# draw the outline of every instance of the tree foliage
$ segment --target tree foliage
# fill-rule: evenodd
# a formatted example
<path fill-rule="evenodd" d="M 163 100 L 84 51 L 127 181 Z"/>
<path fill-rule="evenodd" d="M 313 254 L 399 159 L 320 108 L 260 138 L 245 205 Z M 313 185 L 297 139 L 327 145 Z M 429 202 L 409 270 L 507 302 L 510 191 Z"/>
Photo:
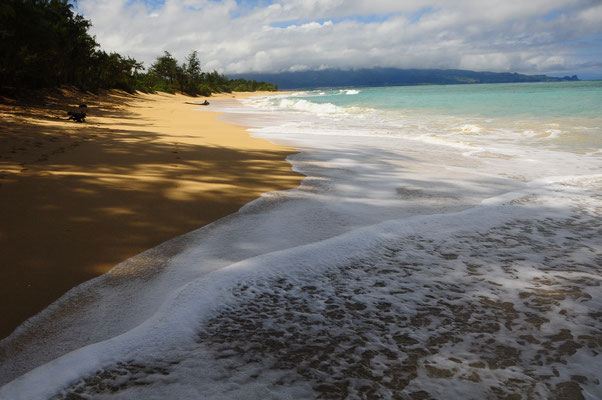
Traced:
<path fill-rule="evenodd" d="M 239 80 L 231 81 L 217 72 L 203 73 L 197 51 L 192 51 L 182 65 L 167 51 L 155 61 L 145 74 L 142 63 L 132 58 L 115 53 L 107 53 L 100 48 L 94 37 L 87 33 L 92 23 L 73 12 L 73 4 L 68 0 L 0 0 L 0 90 L 9 91 L 23 88 L 32 89 L 73 85 L 85 90 L 95 91 L 101 88 L 116 88 L 131 92 L 138 90 L 147 92 L 162 91 L 173 93 L 179 91 L 192 95 L 209 95 L 213 92 L 228 92 L 256 87 L 262 90 L 276 90 L 269 84 L 248 84 Z"/>
<path fill-rule="evenodd" d="M 10 0 L 3 1 L 0 10 L 0 34 L 2 39 L 0 43 L 0 85 L 7 86 L 44 87 L 68 84 L 87 85 L 90 78 L 86 73 L 90 66 L 89 61 L 94 59 L 97 43 L 87 32 L 91 24 L 82 17 L 73 13 L 71 4 L 64 0 Z"/>
<path fill-rule="evenodd" d="M 233 91 L 273 91 L 277 90 L 277 86 L 265 82 L 249 81 L 242 79 L 231 80 L 216 71 L 206 73 L 202 71 L 200 62 L 197 51 L 192 51 L 186 58 L 186 62 L 180 65 L 169 52 L 165 51 L 163 56 L 158 57 L 152 65 L 147 73 L 144 77 L 146 84 L 146 89 L 152 91 L 162 91 L 172 93 L 178 90 L 189 95 L 195 96 L 199 95 L 208 96 L 212 93 L 219 93 L 224 92 L 229 93 Z"/>

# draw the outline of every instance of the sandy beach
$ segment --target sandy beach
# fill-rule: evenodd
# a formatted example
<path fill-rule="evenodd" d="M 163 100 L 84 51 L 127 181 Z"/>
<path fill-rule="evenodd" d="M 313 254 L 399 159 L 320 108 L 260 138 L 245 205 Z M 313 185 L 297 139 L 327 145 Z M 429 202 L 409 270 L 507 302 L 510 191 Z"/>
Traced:
<path fill-rule="evenodd" d="M 600 399 L 600 239 L 601 181 L 599 152 L 581 152 L 591 138 L 589 130 L 567 143 L 546 134 L 550 117 L 516 115 L 466 116 L 479 107 L 498 110 L 499 98 L 491 93 L 509 93 L 507 85 L 475 86 L 338 89 L 234 101 L 213 101 L 207 112 L 197 111 L 187 98 L 167 95 L 120 97 L 104 109 L 87 100 L 91 117 L 85 125 L 47 119 L 45 123 L 71 127 L 73 131 L 54 140 L 81 140 L 73 155 L 95 142 L 97 150 L 82 155 L 77 165 L 57 162 L 47 153 L 45 180 L 52 178 L 81 196 L 71 200 L 89 206 L 74 217 L 68 208 L 51 223 L 31 216 L 24 234 L 46 228 L 46 235 L 58 237 L 67 220 L 84 217 L 126 225 L 123 231 L 107 231 L 116 248 L 163 226 L 139 217 L 136 205 L 145 200 L 152 214 L 162 200 L 176 203 L 162 210 L 165 220 L 198 218 L 194 206 L 218 207 L 220 199 L 238 199 L 247 178 L 258 185 L 257 194 L 279 185 L 262 186 L 262 176 L 287 188 L 299 182 L 282 158 L 292 150 L 273 147 L 215 119 L 250 126 L 252 136 L 299 150 L 287 159 L 304 178 L 294 189 L 268 192 L 225 217 L 181 236 L 165 231 L 168 240 L 118 264 L 112 270 L 75 287 L 0 342 L 0 398 L 29 400 L 87 398 L 101 399 L 372 398 L 471 398 Z M 590 84 L 552 85 L 533 96 L 534 86 L 517 84 L 509 101 L 527 96 L 554 104 L 565 95 L 595 99 Z M 88 241 L 95 241 L 94 221 L 79 219 L 88 238 L 63 249 L 65 259 Z M 62 210 L 62 203 L 41 196 L 31 193 L 30 208 L 46 207 L 46 212 Z M 443 93 L 460 108 L 455 115 L 442 114 L 438 109 Z M 96 187 L 107 188 L 112 204 L 94 204 Z M 404 102 L 410 97 L 432 109 L 409 113 Z M 193 184 L 216 198 L 196 203 Z M 559 126 L 575 126 L 575 116 L 569 112 L 556 120 Z M 597 114 L 578 119 L 583 126 L 600 126 Z M 540 129 L 533 134 L 516 135 L 515 124 Z M 236 185 L 227 185 L 235 172 L 246 173 Z M 218 147 L 229 134 L 237 147 Z M 186 120 L 198 118 L 193 129 L 185 128 Z M 15 225 L 26 218 L 14 212 Z M 455 99 L 473 99 L 464 106 Z M 211 122 L 225 129 L 208 129 Z"/>
<path fill-rule="evenodd" d="M 0 400 L 214 400 L 297 399 L 602 400 L 602 0 L 518 2 L 432 1 L 119 1 L 3 1 L 0 8 Z"/>
<path fill-rule="evenodd" d="M 131 95 L 116 91 L 95 95 L 63 90 L 26 104 L 5 100 L 0 105 L 0 253 L 2 257 L 2 275 L 0 293 L 0 337 L 4 337 L 25 320 L 43 309 L 74 286 L 109 271 L 115 265 L 145 250 L 232 213 L 264 192 L 296 187 L 301 178 L 284 159 L 295 150 L 250 137 L 244 128 L 218 121 L 216 112 L 200 112 L 194 103 L 204 99 L 171 94 Z M 86 103 L 87 122 L 80 124 L 66 120 L 65 113 Z M 214 96 L 210 101 L 221 96 L 229 98 L 254 95 L 239 93 Z"/>

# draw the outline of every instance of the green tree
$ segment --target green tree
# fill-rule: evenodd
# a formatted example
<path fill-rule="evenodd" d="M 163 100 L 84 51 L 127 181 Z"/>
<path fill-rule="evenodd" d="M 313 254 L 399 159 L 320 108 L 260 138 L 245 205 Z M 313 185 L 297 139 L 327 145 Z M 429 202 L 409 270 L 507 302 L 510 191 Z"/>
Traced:
<path fill-rule="evenodd" d="M 95 75 L 101 87 L 105 87 L 121 89 L 126 91 L 132 93 L 137 89 L 142 89 L 138 83 L 138 76 L 143 67 L 141 63 L 130 57 L 123 57 L 117 53 L 113 53 L 107 54 L 103 51 L 99 51 L 96 55 L 97 59 L 96 66 L 98 70 Z"/>
<path fill-rule="evenodd" d="M 154 75 L 158 80 L 158 84 L 156 84 L 157 90 L 165 89 L 165 91 L 172 92 L 174 91 L 174 86 L 178 79 L 178 67 L 177 60 L 168 52 L 164 50 L 164 55 L 157 58 L 155 62 L 150 66 L 149 73 Z"/>
<path fill-rule="evenodd" d="M 32 88 L 54 86 L 64 84 L 81 84 L 86 78 L 83 72 L 89 65 L 97 46 L 96 40 L 86 32 L 92 24 L 81 16 L 73 13 L 71 4 L 66 0 L 3 0 L 0 9 L 0 55 L 0 85 Z"/>
<path fill-rule="evenodd" d="M 124 57 L 116 53 L 107 54 L 100 49 L 95 39 L 88 32 L 91 22 L 74 13 L 72 3 L 67 0 L 0 0 L 0 89 L 9 89 L 54 87 L 62 85 L 74 85 L 83 89 L 94 90 L 101 88 L 119 88 L 130 91 L 140 88 L 142 64 L 130 57 Z"/>
<path fill-rule="evenodd" d="M 191 80 L 195 83 L 200 83 L 203 77 L 203 73 L 201 69 L 201 64 L 199 58 L 198 60 L 198 55 L 197 51 L 192 51 L 187 58 L 187 62 L 188 62 L 187 66 L 186 71 Z"/>
<path fill-rule="evenodd" d="M 130 57 L 125 57 L 117 53 L 107 53 L 100 49 L 94 37 L 88 33 L 91 22 L 74 13 L 72 2 L 68 0 L 0 0 L 0 90 L 7 92 L 17 91 L 22 88 L 32 88 L 55 87 L 63 85 L 74 85 L 82 89 L 94 91 L 101 88 L 117 88 L 132 92 L 136 90 L 173 92 L 177 89 L 191 95 L 209 95 L 216 92 L 230 92 L 234 90 L 274 90 L 274 86 L 262 82 L 239 80 L 233 81 L 215 71 L 208 73 L 202 72 L 198 52 L 192 51 L 182 65 L 167 51 L 152 64 L 148 71 L 144 74 L 142 64 Z"/>
<path fill-rule="evenodd" d="M 203 80 L 204 74 L 201 69 L 201 64 L 198 55 L 197 51 L 192 51 L 187 58 L 187 64 L 184 64 L 184 68 L 186 73 L 186 93 L 193 95 L 202 94 L 200 86 Z"/>

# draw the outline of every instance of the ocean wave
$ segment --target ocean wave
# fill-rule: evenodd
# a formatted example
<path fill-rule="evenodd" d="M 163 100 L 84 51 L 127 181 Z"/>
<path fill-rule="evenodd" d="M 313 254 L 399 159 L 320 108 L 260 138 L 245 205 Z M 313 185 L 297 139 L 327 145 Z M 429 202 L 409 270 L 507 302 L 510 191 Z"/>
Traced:
<path fill-rule="evenodd" d="M 13 399 L 66 399 L 76 393 L 105 398 L 164 398 L 167 392 L 180 399 L 197 398 L 200 391 L 208 398 L 228 398 L 244 393 L 248 396 L 314 397 L 332 385 L 361 396 L 364 385 L 384 396 L 392 390 L 425 390 L 437 398 L 451 389 L 457 393 L 474 393 L 475 387 L 467 382 L 503 382 L 511 377 L 514 384 L 502 387 L 506 396 L 528 390 L 547 398 L 576 374 L 587 378 L 579 382 L 594 396 L 601 391 L 594 381 L 601 362 L 586 338 L 595 336 L 596 289 L 601 283 L 592 246 L 599 244 L 596 216 L 582 202 L 593 202 L 587 191 L 601 184 L 600 177 L 559 177 L 534 181 L 527 188 L 487 199 L 476 207 L 457 213 L 391 220 L 322 241 L 249 258 L 185 284 L 171 294 L 154 316 L 123 335 L 79 349 L 28 373 L 0 389 L 0 395 Z M 367 372 L 381 371 L 380 376 L 408 379 L 401 388 L 367 374 L 356 383 L 351 369 L 365 364 Z M 185 262 L 193 266 L 201 261 L 193 252 Z M 488 385 L 481 385 L 478 397 L 488 397 Z M 418 373 L 398 374 L 408 369 Z"/>
<path fill-rule="evenodd" d="M 191 234 L 184 249 L 169 258 L 161 271 L 141 277 L 126 270 L 127 288 L 117 288 L 115 281 L 105 277 L 74 291 L 61 302 L 82 307 L 80 314 L 58 312 L 47 317 L 65 337 L 44 337 L 31 352 L 57 351 L 70 337 L 78 337 L 83 346 L 20 377 L 0 389 L 0 399 L 66 399 L 74 396 L 121 399 L 132 398 L 223 398 L 312 398 L 342 389 L 352 397 L 427 394 L 432 397 L 475 395 L 480 398 L 531 393 L 540 398 L 551 398 L 568 385 L 591 399 L 602 396 L 594 374 L 600 369 L 599 345 L 587 339 L 598 334 L 594 317 L 599 305 L 595 292 L 602 283 L 599 270 L 601 182 L 598 159 L 584 155 L 549 151 L 527 144 L 536 140 L 523 125 L 502 124 L 498 121 L 322 104 L 297 96 L 279 95 L 247 101 L 256 113 L 266 112 L 270 122 L 251 131 L 254 135 L 303 149 L 289 158 L 295 170 L 307 176 L 300 188 L 266 195 L 231 216 Z M 21 333 L 35 337 L 35 324 Z M 95 339 L 99 323 L 107 336 Z"/>
<path fill-rule="evenodd" d="M 392 110 L 373 108 L 361 104 L 345 105 L 337 105 L 335 101 L 324 103 L 318 102 L 306 97 L 284 98 L 271 99 L 267 103 L 256 106 L 267 111 L 285 113 L 291 111 L 304 113 L 307 117 L 297 123 L 300 131 L 306 131 L 308 135 L 330 135 L 356 137 L 397 137 L 468 150 L 464 155 L 482 158 L 485 154 L 506 159 L 520 156 L 531 148 L 536 147 L 557 152 L 592 153 L 602 148 L 597 129 L 570 128 L 572 123 L 578 122 L 583 123 L 588 121 L 568 121 L 560 120 L 552 124 L 530 119 L 520 120 L 497 118 L 464 117 L 427 113 L 417 110 Z M 295 130 L 296 123 L 292 123 L 286 128 Z M 310 121 L 311 129 L 304 127 Z"/>
<path fill-rule="evenodd" d="M 337 106 L 331 103 L 316 103 L 303 99 L 299 100 L 285 99 L 281 99 L 276 106 L 278 109 L 285 110 L 303 111 L 306 112 L 313 113 L 319 116 L 325 115 L 340 114 L 345 114 L 346 112 L 345 108 Z"/>
<path fill-rule="evenodd" d="M 463 124 L 459 129 L 459 133 L 464 135 L 465 134 L 477 134 L 481 132 L 483 128 L 480 126 L 472 124 Z"/>

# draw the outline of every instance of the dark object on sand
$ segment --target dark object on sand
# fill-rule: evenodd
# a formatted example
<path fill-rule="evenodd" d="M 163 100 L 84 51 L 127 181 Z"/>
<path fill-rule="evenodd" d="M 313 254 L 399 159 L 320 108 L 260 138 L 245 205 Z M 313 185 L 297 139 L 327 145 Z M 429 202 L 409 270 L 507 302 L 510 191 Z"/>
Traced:
<path fill-rule="evenodd" d="M 76 122 L 81 122 L 79 123 L 85 122 L 86 114 L 87 113 L 81 112 L 76 112 L 71 111 L 67 112 L 67 114 L 69 116 L 68 120 L 73 120 Z"/>
<path fill-rule="evenodd" d="M 79 108 L 87 108 L 87 105 L 85 104 L 81 104 L 80 103 Z"/>
<path fill-rule="evenodd" d="M 200 103 L 200 105 L 206 106 L 210 104 L 206 99 L 203 103 Z"/>

